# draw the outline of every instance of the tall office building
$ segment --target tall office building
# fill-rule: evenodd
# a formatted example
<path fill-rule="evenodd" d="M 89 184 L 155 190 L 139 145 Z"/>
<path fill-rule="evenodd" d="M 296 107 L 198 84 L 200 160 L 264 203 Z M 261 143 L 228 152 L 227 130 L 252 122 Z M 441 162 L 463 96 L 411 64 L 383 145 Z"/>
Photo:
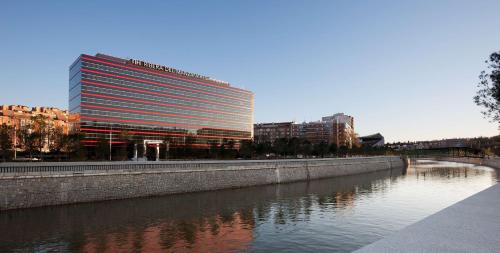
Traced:
<path fill-rule="evenodd" d="M 69 100 L 70 112 L 80 114 L 79 130 L 85 134 L 84 144 L 91 146 L 103 140 L 116 144 L 125 143 L 125 139 L 141 143 L 152 143 L 169 142 L 170 147 L 188 146 L 204 148 L 227 141 L 234 141 L 234 147 L 238 147 L 239 141 L 253 138 L 253 92 L 234 87 L 228 83 L 205 76 L 139 60 L 118 58 L 100 54 L 93 56 L 83 54 L 78 57 L 69 69 Z"/>

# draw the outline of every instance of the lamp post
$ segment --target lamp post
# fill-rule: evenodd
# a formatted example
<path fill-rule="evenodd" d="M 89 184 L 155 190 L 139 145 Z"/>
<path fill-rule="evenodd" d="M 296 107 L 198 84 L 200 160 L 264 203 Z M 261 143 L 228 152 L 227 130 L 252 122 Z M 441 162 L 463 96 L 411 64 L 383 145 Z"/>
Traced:
<path fill-rule="evenodd" d="M 15 123 L 14 125 L 14 160 L 18 159 L 17 158 L 17 131 L 16 133 L 17 127 Z"/>
<path fill-rule="evenodd" d="M 110 125 L 109 143 L 109 160 L 112 161 L 112 125 Z"/>
<path fill-rule="evenodd" d="M 167 139 L 165 142 L 165 160 L 168 160 L 169 150 L 169 142 Z"/>
<path fill-rule="evenodd" d="M 337 116 L 336 121 L 336 143 L 338 149 L 339 146 L 339 142 L 340 144 L 339 139 L 339 120 Z"/>

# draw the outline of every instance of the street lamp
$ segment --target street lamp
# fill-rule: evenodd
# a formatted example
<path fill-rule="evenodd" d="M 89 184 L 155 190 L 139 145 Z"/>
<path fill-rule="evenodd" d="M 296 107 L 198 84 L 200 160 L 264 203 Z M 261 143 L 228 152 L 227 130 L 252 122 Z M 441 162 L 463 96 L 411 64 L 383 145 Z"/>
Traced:
<path fill-rule="evenodd" d="M 18 159 L 17 158 L 17 130 L 16 132 L 17 128 L 17 126 L 18 125 L 14 124 L 14 160 Z"/>
<path fill-rule="evenodd" d="M 109 160 L 112 161 L 112 126 L 110 123 L 110 127 L 109 142 Z"/>

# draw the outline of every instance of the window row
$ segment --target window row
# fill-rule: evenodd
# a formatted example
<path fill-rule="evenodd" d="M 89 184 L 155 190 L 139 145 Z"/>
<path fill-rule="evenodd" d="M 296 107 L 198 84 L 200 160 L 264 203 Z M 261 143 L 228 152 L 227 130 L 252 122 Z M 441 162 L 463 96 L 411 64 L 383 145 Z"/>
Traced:
<path fill-rule="evenodd" d="M 165 135 L 185 137 L 198 135 L 207 136 L 217 136 L 230 138 L 239 138 L 246 139 L 251 138 L 251 132 L 247 131 L 215 130 L 217 129 L 205 129 L 197 130 L 178 128 L 153 126 L 149 125 L 133 124 L 125 123 L 127 124 L 115 124 L 109 125 L 109 122 L 97 121 L 90 121 L 83 119 L 80 124 L 81 132 L 92 133 L 105 133 L 109 131 L 116 133 L 122 132 L 123 130 L 132 134 L 158 136 Z"/>
<path fill-rule="evenodd" d="M 203 118 L 209 118 L 219 120 L 230 121 L 251 124 L 252 122 L 252 114 L 226 114 L 214 112 L 205 111 L 201 111 L 179 108 L 172 106 L 167 106 L 151 104 L 146 104 L 128 101 L 123 101 L 105 98 L 94 97 L 89 94 L 86 94 L 82 97 L 81 102 L 86 105 L 91 105 L 95 108 L 102 107 L 112 107 L 117 108 L 122 111 L 130 110 L 138 110 L 148 112 L 167 113 L 171 113 L 192 116 Z"/>
<path fill-rule="evenodd" d="M 135 81 L 128 80 L 115 77 L 111 77 L 94 73 L 90 73 L 83 71 L 82 75 L 82 79 L 83 79 L 100 83 L 118 85 L 122 87 L 137 89 L 141 89 L 147 91 L 158 92 L 166 94 L 170 94 L 182 96 L 207 100 L 215 102 L 222 103 L 244 107 L 251 108 L 251 99 L 245 100 L 233 99 L 231 98 L 198 92 L 194 90 L 192 91 L 188 91 L 180 89 L 173 87 L 167 87 L 173 85 L 167 84 L 152 84 Z"/>
<path fill-rule="evenodd" d="M 101 87 L 97 87 L 90 84 L 86 84 L 84 83 L 81 91 L 104 95 L 142 100 L 146 101 L 178 105 L 201 109 L 212 110 L 234 114 L 250 114 L 252 111 L 230 108 L 222 106 L 199 102 L 166 97 L 162 97 L 148 94 L 133 92 Z M 70 97 L 74 96 L 80 92 L 78 88 L 70 92 Z"/>
<path fill-rule="evenodd" d="M 117 74 L 132 76 L 148 80 L 160 82 L 165 83 L 169 83 L 184 87 L 189 88 L 223 94 L 235 97 L 239 97 L 249 99 L 252 97 L 252 94 L 244 91 L 240 92 L 230 89 L 193 82 L 166 77 L 153 74 L 145 73 L 140 71 L 136 71 L 125 68 L 116 67 L 89 61 L 85 61 L 82 66 L 98 69 Z M 199 82 L 204 82 L 200 80 Z"/>
<path fill-rule="evenodd" d="M 169 124 L 176 125 L 180 127 L 195 129 L 206 128 L 216 128 L 245 131 L 250 131 L 249 125 L 245 124 L 231 123 L 217 122 L 205 120 L 191 119 L 153 115 L 123 112 L 101 110 L 91 109 L 86 109 L 84 106 L 81 110 L 81 115 L 83 116 L 105 118 L 114 118 L 121 121 L 126 121 L 128 120 L 140 122 L 140 123 L 145 122 L 144 124 L 160 125 L 164 124 L 168 126 Z"/>

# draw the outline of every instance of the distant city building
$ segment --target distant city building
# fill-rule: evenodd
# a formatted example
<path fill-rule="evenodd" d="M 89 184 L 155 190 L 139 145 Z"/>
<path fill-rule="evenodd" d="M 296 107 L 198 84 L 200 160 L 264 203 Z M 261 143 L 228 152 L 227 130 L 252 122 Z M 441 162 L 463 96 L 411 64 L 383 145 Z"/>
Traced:
<path fill-rule="evenodd" d="M 69 67 L 69 98 L 70 112 L 80 114 L 79 130 L 86 135 L 83 142 L 88 146 L 96 145 L 97 142 L 110 140 L 113 144 L 124 144 L 123 136 L 127 134 L 128 138 L 137 142 L 161 143 L 168 142 L 171 148 L 188 145 L 194 147 L 207 148 L 214 144 L 218 145 L 226 141 L 234 141 L 236 149 L 241 140 L 251 139 L 253 135 L 253 93 L 239 88 L 231 87 L 229 83 L 213 79 L 209 77 L 139 60 L 118 58 L 101 54 L 93 56 L 83 54 Z"/>
<path fill-rule="evenodd" d="M 78 115 L 69 114 L 68 110 L 63 110 L 51 107 L 30 107 L 22 105 L 2 105 L 0 112 L 0 125 L 5 125 L 13 127 L 17 131 L 25 127 L 33 124 L 33 118 L 40 115 L 44 117 L 46 126 L 52 129 L 57 128 L 61 129 L 64 134 L 67 134 L 75 128 L 75 125 L 78 120 Z M 45 145 L 44 151 L 48 151 L 48 142 Z M 14 136 L 15 132 L 13 132 L 12 138 L 14 143 Z"/>
<path fill-rule="evenodd" d="M 284 138 L 288 139 L 292 137 L 292 130 L 293 122 L 281 122 L 277 123 L 266 123 L 254 124 L 254 139 L 256 143 L 260 143 L 269 142 L 273 143 L 277 139 Z"/>
<path fill-rule="evenodd" d="M 271 142 L 278 138 L 302 138 L 307 140 L 314 144 L 318 144 L 322 142 L 329 144 L 335 144 L 339 147 L 343 146 L 351 148 L 355 140 L 354 123 L 354 117 L 342 113 L 338 113 L 331 116 L 323 117 L 321 121 L 297 123 L 288 122 L 272 123 L 262 123 L 254 125 L 254 140 L 259 143 L 268 141 Z"/>
<path fill-rule="evenodd" d="M 322 120 L 324 122 L 328 122 L 329 124 L 333 124 L 332 130 L 332 134 L 330 138 L 330 142 L 335 144 L 339 147 L 345 146 L 346 147 L 351 148 L 355 142 L 354 118 L 352 116 L 346 115 L 343 113 L 338 113 L 331 116 L 323 117 Z"/>
<path fill-rule="evenodd" d="M 318 144 L 322 142 L 327 143 L 336 143 L 333 139 L 334 133 L 333 131 L 334 129 L 332 122 L 315 121 L 317 122 L 305 122 L 297 124 L 294 124 L 293 129 L 293 137 L 302 138 L 307 140 L 314 144 Z"/>
<path fill-rule="evenodd" d="M 360 143 L 362 146 L 367 147 L 382 147 L 385 145 L 385 141 L 383 136 L 379 133 L 375 134 L 361 137 L 359 137 Z"/>

